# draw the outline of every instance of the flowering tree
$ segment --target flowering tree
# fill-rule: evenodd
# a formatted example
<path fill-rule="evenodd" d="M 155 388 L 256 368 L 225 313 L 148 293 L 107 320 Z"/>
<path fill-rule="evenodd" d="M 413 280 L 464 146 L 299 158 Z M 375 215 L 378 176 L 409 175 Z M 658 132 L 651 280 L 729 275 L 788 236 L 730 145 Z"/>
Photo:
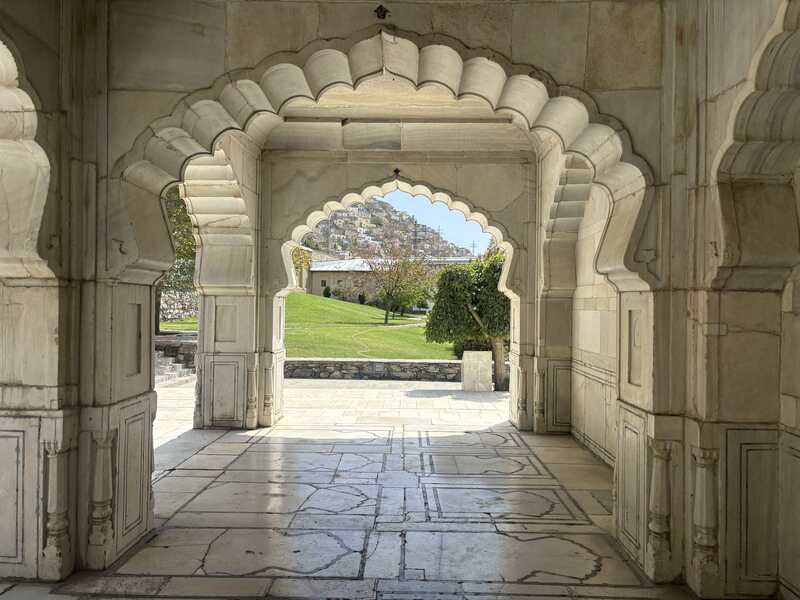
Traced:
<path fill-rule="evenodd" d="M 388 324 L 390 310 L 396 306 L 417 303 L 424 291 L 429 288 L 430 270 L 426 258 L 422 255 L 415 253 L 409 246 L 398 243 L 389 243 L 375 250 L 365 259 L 370 266 L 371 274 L 379 296 L 383 302 L 385 311 L 384 324 Z"/>

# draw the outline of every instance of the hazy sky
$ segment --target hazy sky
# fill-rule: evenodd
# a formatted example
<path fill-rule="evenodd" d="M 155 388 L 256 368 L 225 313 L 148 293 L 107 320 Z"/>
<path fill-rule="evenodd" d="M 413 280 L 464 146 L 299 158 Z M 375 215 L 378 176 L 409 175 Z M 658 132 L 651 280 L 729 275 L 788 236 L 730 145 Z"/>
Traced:
<path fill-rule="evenodd" d="M 420 223 L 427 225 L 435 230 L 439 228 L 443 238 L 457 245 L 471 250 L 474 241 L 476 254 L 480 254 L 485 251 L 491 240 L 491 235 L 482 231 L 480 225 L 473 221 L 468 221 L 461 212 L 449 209 L 445 203 L 439 203 L 432 204 L 429 199 L 423 196 L 412 196 L 408 193 L 397 190 L 386 195 L 382 199 L 395 208 L 411 215 Z"/>

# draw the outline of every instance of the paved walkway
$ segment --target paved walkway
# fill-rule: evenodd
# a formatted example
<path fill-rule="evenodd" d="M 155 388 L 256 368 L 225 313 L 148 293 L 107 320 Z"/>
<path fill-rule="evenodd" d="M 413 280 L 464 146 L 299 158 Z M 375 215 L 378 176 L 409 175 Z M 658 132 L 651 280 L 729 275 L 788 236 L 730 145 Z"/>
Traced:
<path fill-rule="evenodd" d="M 453 384 L 295 381 L 287 382 L 287 417 L 275 428 L 252 431 L 191 431 L 192 384 L 160 389 L 160 411 L 156 423 L 158 481 L 154 483 L 158 531 L 103 574 L 78 574 L 55 590 L 65 598 L 123 596 L 127 598 L 325 598 L 411 600 L 570 598 L 685 598 L 681 589 L 650 586 L 623 556 L 607 530 L 611 525 L 611 471 L 567 436 L 539 436 L 517 432 L 506 420 L 507 394 L 464 394 Z"/>

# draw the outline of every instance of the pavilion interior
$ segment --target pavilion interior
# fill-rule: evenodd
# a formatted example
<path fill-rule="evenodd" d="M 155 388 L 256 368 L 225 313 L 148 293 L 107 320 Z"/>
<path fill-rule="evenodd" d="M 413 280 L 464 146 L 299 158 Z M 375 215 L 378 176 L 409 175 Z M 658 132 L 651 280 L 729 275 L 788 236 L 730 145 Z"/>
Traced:
<path fill-rule="evenodd" d="M 0 598 L 164 597 L 433 598 L 607 597 L 800 598 L 800 299 L 800 199 L 794 180 L 800 161 L 800 0 L 611 0 L 390 3 L 264 0 L 0 0 L 0 500 Z M 510 392 L 470 395 L 449 384 L 284 381 L 285 297 L 295 286 L 290 250 L 331 212 L 396 190 L 445 203 L 491 233 L 508 257 L 499 288 L 511 299 Z M 187 206 L 198 245 L 196 284 L 201 300 L 196 384 L 156 389 L 153 362 L 154 289 L 175 258 L 162 198 L 176 188 Z"/>

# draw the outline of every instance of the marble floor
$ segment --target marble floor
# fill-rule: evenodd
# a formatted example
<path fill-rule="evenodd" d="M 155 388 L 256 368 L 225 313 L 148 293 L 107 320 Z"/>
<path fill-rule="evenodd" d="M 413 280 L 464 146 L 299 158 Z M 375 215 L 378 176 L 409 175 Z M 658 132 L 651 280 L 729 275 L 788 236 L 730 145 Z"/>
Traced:
<path fill-rule="evenodd" d="M 190 430 L 194 384 L 161 388 L 155 429 L 156 451 L 155 498 L 157 530 L 104 573 L 80 573 L 54 588 L 18 585 L 0 593 L 0 600 L 31 598 L 322 598 L 407 600 L 571 598 L 688 598 L 680 588 L 651 586 L 625 557 L 608 532 L 612 522 L 611 470 L 568 436 L 540 436 L 517 432 L 507 421 L 507 394 L 463 393 L 453 384 L 289 380 L 286 385 L 286 416 L 277 427 L 252 431 Z"/>

